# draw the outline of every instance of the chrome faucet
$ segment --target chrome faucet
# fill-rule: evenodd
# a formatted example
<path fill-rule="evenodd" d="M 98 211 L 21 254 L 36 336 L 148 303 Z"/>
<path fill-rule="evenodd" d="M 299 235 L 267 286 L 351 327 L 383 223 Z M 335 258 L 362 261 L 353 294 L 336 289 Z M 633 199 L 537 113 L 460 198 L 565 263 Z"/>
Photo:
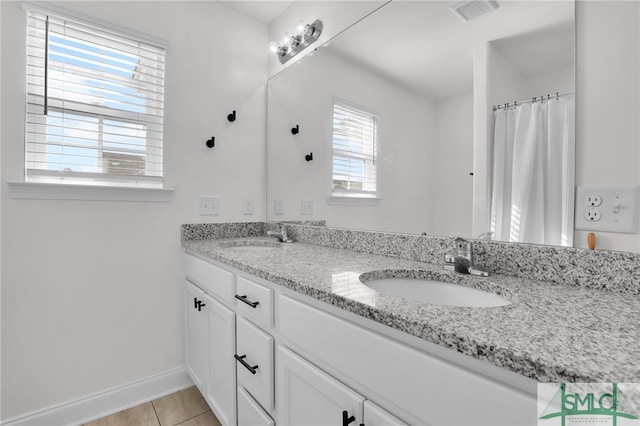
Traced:
<path fill-rule="evenodd" d="M 475 267 L 473 257 L 473 246 L 471 242 L 459 237 L 455 239 L 455 241 L 457 252 L 455 256 L 451 255 L 445 255 L 444 265 L 444 269 L 450 271 L 454 271 L 459 273 L 468 274 L 479 276 L 487 276 L 490 274 L 486 271 Z"/>
<path fill-rule="evenodd" d="M 280 232 L 272 231 L 268 231 L 267 234 L 269 236 L 275 237 L 279 239 L 280 241 L 285 243 L 289 243 L 293 242 L 292 240 L 288 238 L 287 229 L 285 224 L 281 223 L 280 225 L 279 223 L 280 228 Z"/>

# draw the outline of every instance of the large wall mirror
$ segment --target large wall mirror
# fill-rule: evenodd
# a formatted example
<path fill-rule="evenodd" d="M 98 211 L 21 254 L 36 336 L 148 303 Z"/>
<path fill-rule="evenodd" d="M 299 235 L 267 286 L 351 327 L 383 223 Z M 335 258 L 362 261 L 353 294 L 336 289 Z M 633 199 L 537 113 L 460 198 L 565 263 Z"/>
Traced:
<path fill-rule="evenodd" d="M 574 168 L 575 9 L 573 1 L 497 1 L 498 7 L 467 21 L 452 9 L 458 1 L 394 1 L 388 3 L 295 64 L 268 80 L 267 220 L 275 221 L 325 220 L 327 226 L 415 234 L 454 235 L 559 245 L 572 245 Z M 533 143 L 541 143 L 547 148 L 537 149 Z M 530 168 L 538 174 L 525 174 Z"/>

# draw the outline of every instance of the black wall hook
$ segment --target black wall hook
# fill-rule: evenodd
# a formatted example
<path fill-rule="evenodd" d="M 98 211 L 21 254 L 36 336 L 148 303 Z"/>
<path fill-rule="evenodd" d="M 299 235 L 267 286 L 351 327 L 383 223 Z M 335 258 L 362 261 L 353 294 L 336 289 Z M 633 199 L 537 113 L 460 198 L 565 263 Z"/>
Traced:
<path fill-rule="evenodd" d="M 306 155 L 305 156 L 305 160 L 308 161 L 312 161 L 313 159 L 313 154 L 312 152 Z"/>
<path fill-rule="evenodd" d="M 299 133 L 299 125 L 297 125 L 291 129 L 291 133 L 295 135 Z"/>
<path fill-rule="evenodd" d="M 206 146 L 209 148 L 213 148 L 215 145 L 215 137 L 212 136 L 211 139 L 210 139 L 206 141 Z"/>
<path fill-rule="evenodd" d="M 228 121 L 233 122 L 236 120 L 236 110 L 233 110 L 233 112 L 227 116 Z"/>

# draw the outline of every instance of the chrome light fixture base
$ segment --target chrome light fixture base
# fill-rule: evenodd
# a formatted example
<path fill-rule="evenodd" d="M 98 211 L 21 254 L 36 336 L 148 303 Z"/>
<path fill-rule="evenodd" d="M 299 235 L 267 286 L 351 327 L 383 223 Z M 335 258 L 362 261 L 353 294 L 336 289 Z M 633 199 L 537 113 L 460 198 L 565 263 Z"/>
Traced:
<path fill-rule="evenodd" d="M 275 52 L 281 64 L 284 64 L 307 47 L 318 40 L 323 30 L 323 24 L 321 20 L 317 20 L 312 23 L 305 26 L 302 33 L 291 37 L 290 42 L 280 45 Z"/>

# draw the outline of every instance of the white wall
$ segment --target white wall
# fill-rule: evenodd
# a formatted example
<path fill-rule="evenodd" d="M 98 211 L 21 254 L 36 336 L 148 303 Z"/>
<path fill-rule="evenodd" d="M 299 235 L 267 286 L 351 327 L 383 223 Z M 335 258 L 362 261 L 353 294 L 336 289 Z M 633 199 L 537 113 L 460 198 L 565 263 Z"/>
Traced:
<path fill-rule="evenodd" d="M 591 1 L 581 0 L 577 3 L 576 26 L 577 30 L 576 123 L 576 185 L 640 185 L 640 3 L 624 1 Z M 597 248 L 640 252 L 640 234 L 620 234 L 597 232 Z M 577 231 L 574 237 L 574 246 L 586 247 L 586 231 Z"/>
<path fill-rule="evenodd" d="M 469 175 L 473 170 L 473 93 L 464 95 L 438 102 L 435 111 L 436 141 L 434 148 L 434 160 L 430 178 L 434 186 L 433 196 L 431 203 L 433 220 L 432 233 L 437 235 L 470 237 L 474 236 L 472 232 L 473 198 L 473 181 L 474 177 Z"/>
<path fill-rule="evenodd" d="M 330 226 L 415 233 L 426 232 L 433 233 L 432 218 L 433 205 L 429 198 L 433 192 L 432 171 L 434 160 L 433 146 L 435 137 L 434 104 L 426 99 L 369 72 L 330 53 L 328 49 L 323 49 L 286 71 L 286 79 L 276 76 L 269 81 L 269 101 L 268 197 L 268 219 L 279 220 L 323 219 Z M 333 101 L 336 97 L 373 112 L 381 118 L 378 124 L 378 193 L 382 199 L 378 206 L 329 206 L 326 199 L 331 195 L 332 151 L 332 117 Z M 314 216 L 300 215 L 300 203 L 302 199 L 314 200 Z M 273 214 L 273 199 L 284 199 L 285 214 L 281 216 Z M 298 123 L 301 132 L 294 136 L 289 130 Z M 313 152 L 314 160 L 306 163 L 304 155 Z"/>
<path fill-rule="evenodd" d="M 169 41 L 166 72 L 165 149 L 166 185 L 176 189 L 171 203 L 26 200 L 8 198 L 7 181 L 22 180 L 24 157 L 25 16 L 19 2 L 0 2 L 2 10 L 2 118 L 2 262 L 2 420 L 12 418 L 183 366 L 183 341 L 182 270 L 179 225 L 187 222 L 264 220 L 264 178 L 266 50 L 267 27 L 213 2 L 68 2 L 63 7 L 155 36 Z M 219 217 L 198 216 L 198 195 L 219 195 L 221 212 Z M 241 198 L 255 198 L 256 215 L 241 215 Z M 239 113 L 236 123 L 228 123 L 225 116 L 234 109 Z M 208 150 L 203 143 L 211 136 L 216 136 L 216 147 Z"/>

